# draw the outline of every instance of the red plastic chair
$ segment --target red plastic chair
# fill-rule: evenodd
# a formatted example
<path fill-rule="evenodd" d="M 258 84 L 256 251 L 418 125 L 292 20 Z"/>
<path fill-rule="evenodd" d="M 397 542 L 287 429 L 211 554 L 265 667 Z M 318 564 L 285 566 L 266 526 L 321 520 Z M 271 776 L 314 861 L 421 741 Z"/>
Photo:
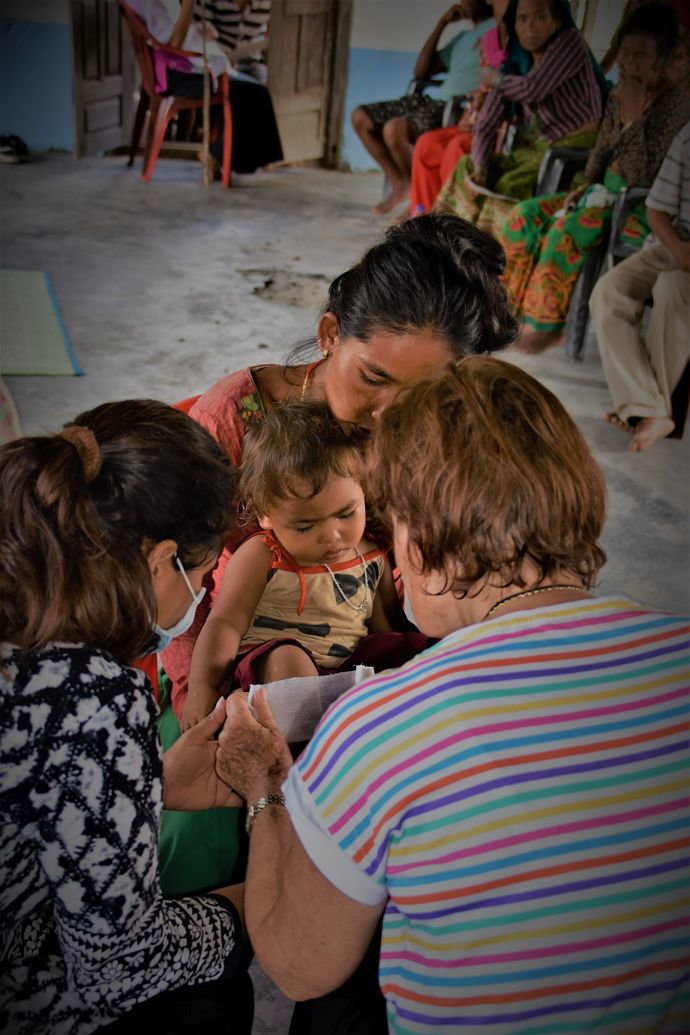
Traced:
<path fill-rule="evenodd" d="M 152 35 L 139 15 L 123 0 L 117 0 L 130 31 L 141 77 L 141 93 L 131 139 L 128 166 L 132 165 L 137 151 L 147 110 L 150 114 L 148 133 L 143 165 L 142 180 L 149 181 L 152 177 L 169 122 L 181 111 L 203 108 L 203 100 L 171 96 L 163 96 L 157 92 L 154 62 L 155 51 L 178 58 L 199 57 L 201 53 L 174 48 L 160 42 Z M 229 188 L 231 181 L 232 118 L 229 97 L 229 77 L 223 73 L 219 78 L 219 89 L 211 95 L 210 102 L 212 106 L 222 105 L 224 127 L 221 183 Z"/>

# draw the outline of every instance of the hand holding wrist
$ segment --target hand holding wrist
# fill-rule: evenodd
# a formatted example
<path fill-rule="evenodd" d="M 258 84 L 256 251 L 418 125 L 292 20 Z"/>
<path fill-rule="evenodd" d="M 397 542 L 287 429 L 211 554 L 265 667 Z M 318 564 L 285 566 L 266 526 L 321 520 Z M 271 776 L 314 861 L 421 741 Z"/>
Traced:
<path fill-rule="evenodd" d="M 226 701 L 226 723 L 219 737 L 216 763 L 219 776 L 244 798 L 250 805 L 263 796 L 278 793 L 292 762 L 292 758 L 288 746 L 274 722 L 264 691 L 260 689 L 253 701 L 254 714 L 250 713 L 246 693 L 233 693 Z"/>

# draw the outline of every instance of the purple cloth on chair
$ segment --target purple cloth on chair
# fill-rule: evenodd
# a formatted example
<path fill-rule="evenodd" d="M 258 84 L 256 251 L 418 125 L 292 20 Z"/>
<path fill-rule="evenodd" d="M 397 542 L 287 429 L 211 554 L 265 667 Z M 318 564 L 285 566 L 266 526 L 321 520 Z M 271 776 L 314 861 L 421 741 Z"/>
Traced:
<path fill-rule="evenodd" d="M 156 93 L 161 94 L 166 93 L 168 88 L 167 81 L 167 69 L 172 68 L 181 72 L 188 72 L 192 71 L 193 67 L 190 61 L 186 58 L 167 54 L 159 50 L 154 50 L 153 56 Z"/>

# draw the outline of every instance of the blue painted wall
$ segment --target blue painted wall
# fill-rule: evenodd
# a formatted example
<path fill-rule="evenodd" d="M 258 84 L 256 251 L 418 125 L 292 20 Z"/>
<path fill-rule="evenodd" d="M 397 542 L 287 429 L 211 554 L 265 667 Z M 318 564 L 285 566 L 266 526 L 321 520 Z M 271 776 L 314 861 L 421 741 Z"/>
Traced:
<path fill-rule="evenodd" d="M 71 86 L 72 79 L 70 25 L 10 18 L 0 18 L 0 134 L 18 134 L 32 150 L 58 149 L 72 151 L 73 143 L 73 120 Z"/>
<path fill-rule="evenodd" d="M 407 91 L 419 50 L 440 17 L 449 8 L 449 0 L 354 0 L 352 33 L 350 42 L 348 82 L 346 92 L 341 151 L 342 167 L 358 170 L 379 168 L 358 140 L 351 125 L 351 111 L 360 104 L 403 96 Z M 462 23 L 455 23 L 446 29 L 440 41 L 441 46 L 461 28 Z"/>
<path fill-rule="evenodd" d="M 351 125 L 350 117 L 354 108 L 361 104 L 400 97 L 406 93 L 412 76 L 417 53 L 359 48 L 350 49 L 348 81 L 346 95 L 342 150 L 342 166 L 357 170 L 379 168 L 360 142 Z"/>

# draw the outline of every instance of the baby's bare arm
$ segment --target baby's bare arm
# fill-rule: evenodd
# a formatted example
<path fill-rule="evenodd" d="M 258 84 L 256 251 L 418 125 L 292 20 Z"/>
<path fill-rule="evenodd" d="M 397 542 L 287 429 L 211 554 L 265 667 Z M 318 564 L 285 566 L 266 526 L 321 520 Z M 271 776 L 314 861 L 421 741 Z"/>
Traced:
<path fill-rule="evenodd" d="M 195 645 L 190 670 L 188 694 L 183 713 L 182 725 L 185 729 L 197 722 L 213 707 L 230 664 L 237 654 L 242 637 L 251 624 L 252 618 L 266 586 L 267 577 L 271 564 L 271 553 L 260 537 L 253 537 L 238 548 L 227 565 L 218 597 Z"/>

